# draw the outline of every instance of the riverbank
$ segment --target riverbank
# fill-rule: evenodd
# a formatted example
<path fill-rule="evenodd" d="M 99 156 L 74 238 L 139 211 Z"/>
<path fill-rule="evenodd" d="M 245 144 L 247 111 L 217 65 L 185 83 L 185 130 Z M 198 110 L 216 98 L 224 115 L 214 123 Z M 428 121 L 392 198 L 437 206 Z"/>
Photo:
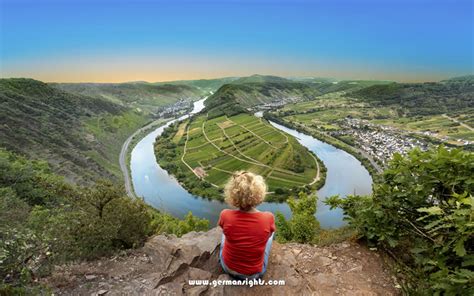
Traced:
<path fill-rule="evenodd" d="M 262 115 L 266 120 L 272 121 L 287 127 L 312 136 L 318 139 L 345 151 L 353 156 L 358 159 L 367 170 L 370 174 L 373 180 L 377 180 L 380 176 L 383 170 L 375 161 L 370 159 L 362 154 L 358 149 L 345 143 L 340 140 L 325 134 L 312 130 L 305 126 L 292 123 L 275 116 L 267 112 Z"/>
<path fill-rule="evenodd" d="M 130 161 L 131 155 L 130 147 L 133 147 L 140 139 L 144 137 L 149 130 L 160 125 L 164 124 L 167 120 L 163 118 L 160 118 L 151 122 L 140 128 L 130 135 L 123 144 L 120 153 L 119 158 L 119 162 L 123 177 L 124 177 L 124 184 L 127 195 L 132 198 L 136 196 L 133 189 L 133 185 L 130 179 L 131 172 L 130 165 Z"/>
<path fill-rule="evenodd" d="M 124 180 L 124 184 L 126 192 L 129 197 L 136 197 L 132 182 L 130 178 L 131 172 L 131 168 L 130 164 L 131 160 L 131 154 L 130 147 L 134 147 L 137 143 L 149 133 L 152 128 L 158 128 L 163 125 L 173 120 L 177 120 L 181 115 L 181 117 L 189 112 L 193 112 L 193 108 L 175 113 L 173 117 L 162 117 L 147 123 L 143 126 L 131 134 L 125 141 L 122 145 L 119 157 L 119 161 L 120 167 Z M 202 103 L 205 99 L 197 101 Z"/>

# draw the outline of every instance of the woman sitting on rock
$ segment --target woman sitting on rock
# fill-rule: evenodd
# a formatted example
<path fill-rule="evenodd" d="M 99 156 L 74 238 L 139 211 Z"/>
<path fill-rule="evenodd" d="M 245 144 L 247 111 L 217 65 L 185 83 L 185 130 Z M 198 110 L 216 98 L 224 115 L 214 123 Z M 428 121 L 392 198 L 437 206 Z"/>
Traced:
<path fill-rule="evenodd" d="M 274 232 L 276 228 L 273 214 L 269 212 L 259 212 L 255 207 L 263 202 L 267 189 L 264 179 L 260 176 L 249 172 L 242 171 L 234 173 L 225 188 L 226 202 L 239 209 L 233 210 L 226 209 L 221 212 L 218 224 L 223 230 L 223 234 L 220 252 L 220 263 L 225 272 L 234 277 L 240 279 L 252 279 L 262 277 L 266 271 Z"/>

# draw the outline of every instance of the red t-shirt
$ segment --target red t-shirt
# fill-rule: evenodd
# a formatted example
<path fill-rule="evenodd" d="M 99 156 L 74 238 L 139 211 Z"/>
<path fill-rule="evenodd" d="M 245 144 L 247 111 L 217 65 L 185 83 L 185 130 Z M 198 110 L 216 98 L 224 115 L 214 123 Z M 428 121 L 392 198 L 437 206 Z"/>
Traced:
<path fill-rule="evenodd" d="M 238 210 L 226 210 L 221 212 L 218 224 L 223 230 L 225 237 L 225 242 L 222 254 L 225 265 L 230 269 L 239 273 L 247 275 L 251 275 L 262 271 L 265 247 L 269 237 L 276 229 L 273 214 L 269 212 L 258 212 L 248 213 Z"/>

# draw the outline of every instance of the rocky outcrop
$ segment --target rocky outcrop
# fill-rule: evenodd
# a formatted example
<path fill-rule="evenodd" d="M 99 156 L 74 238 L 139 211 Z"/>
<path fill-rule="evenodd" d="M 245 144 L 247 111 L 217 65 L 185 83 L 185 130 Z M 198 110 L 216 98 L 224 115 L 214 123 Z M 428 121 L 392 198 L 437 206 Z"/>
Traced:
<path fill-rule="evenodd" d="M 221 236 L 220 228 L 215 228 L 207 232 L 189 233 L 180 238 L 171 235 L 159 235 L 150 239 L 143 248 L 135 250 L 130 253 L 104 260 L 57 267 L 52 275 L 43 281 L 54 288 L 55 294 L 64 295 L 222 295 L 377 295 L 399 295 L 395 280 L 391 277 L 380 255 L 356 243 L 346 242 L 325 247 L 317 247 L 300 244 L 282 244 L 274 243 L 267 272 L 263 280 L 283 280 L 285 285 L 259 285 L 231 286 L 232 278 L 223 273 L 218 261 L 218 255 Z M 208 285 L 199 285 L 193 280 L 208 281 Z"/>

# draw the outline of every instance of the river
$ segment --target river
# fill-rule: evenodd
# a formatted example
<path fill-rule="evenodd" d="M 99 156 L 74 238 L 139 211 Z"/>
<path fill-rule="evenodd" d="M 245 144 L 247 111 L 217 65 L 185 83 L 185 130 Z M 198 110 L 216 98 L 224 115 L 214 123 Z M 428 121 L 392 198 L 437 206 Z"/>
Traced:
<path fill-rule="evenodd" d="M 173 120 L 149 133 L 132 150 L 130 163 L 133 186 L 137 196 L 143 197 L 146 202 L 158 209 L 169 213 L 177 217 L 182 218 L 190 211 L 196 216 L 209 219 L 212 225 L 216 224 L 221 210 L 229 206 L 219 201 L 211 201 L 188 193 L 176 180 L 157 164 L 154 152 L 154 144 L 156 137 L 160 135 L 166 127 L 174 122 L 188 118 L 188 114 L 177 119 Z M 337 194 L 344 196 L 351 194 L 371 194 L 372 180 L 369 173 L 355 157 L 344 151 L 312 137 L 272 122 L 273 126 L 297 138 L 299 142 L 317 155 L 324 163 L 327 168 L 327 176 L 325 185 L 317 193 L 319 198 L 316 216 L 320 223 L 322 228 L 336 228 L 344 225 L 343 216 L 341 209 L 331 210 L 322 202 L 325 198 Z M 262 211 L 281 212 L 288 218 L 292 215 L 287 203 L 264 203 L 257 208 Z M 194 103 L 194 108 L 190 114 L 195 114 L 204 108 L 204 99 Z"/>

